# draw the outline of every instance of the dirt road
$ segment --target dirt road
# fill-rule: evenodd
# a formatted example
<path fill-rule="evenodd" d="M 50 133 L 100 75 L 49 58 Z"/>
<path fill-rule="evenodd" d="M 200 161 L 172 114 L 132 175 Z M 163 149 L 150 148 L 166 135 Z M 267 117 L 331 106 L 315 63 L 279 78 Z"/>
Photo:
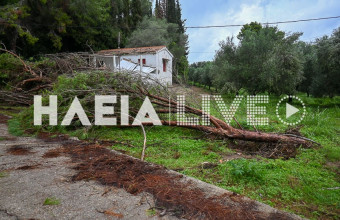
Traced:
<path fill-rule="evenodd" d="M 166 169 L 163 167 L 143 162 L 137 159 L 107 149 L 101 145 L 71 140 L 62 136 L 54 137 L 44 136 L 40 138 L 26 137 L 14 137 L 8 134 L 6 120 L 1 115 L 0 124 L 0 183 L 0 219 L 179 219 L 183 218 L 204 219 L 300 219 L 299 217 L 275 209 L 263 204 L 233 193 Z M 46 199 L 55 200 L 53 204 L 46 204 Z"/>
<path fill-rule="evenodd" d="M 148 210 L 154 201 L 152 197 L 145 193 L 138 195 L 132 195 L 128 193 L 123 189 L 110 186 L 104 186 L 94 181 L 72 181 L 71 177 L 77 173 L 72 167 L 75 165 L 69 157 L 62 156 L 53 158 L 43 157 L 46 152 L 61 147 L 60 143 L 56 142 L 48 142 L 34 138 L 26 137 L 13 137 L 9 135 L 5 124 L 0 124 L 0 135 L 4 140 L 0 141 L 0 170 L 3 177 L 0 178 L 0 219 L 114 219 L 118 218 L 131 219 L 157 219 L 159 218 L 148 216 L 153 213 Z M 55 198 L 61 203 L 57 205 L 44 205 L 46 198 Z M 165 219 L 178 219 L 171 216 L 165 216 Z"/>

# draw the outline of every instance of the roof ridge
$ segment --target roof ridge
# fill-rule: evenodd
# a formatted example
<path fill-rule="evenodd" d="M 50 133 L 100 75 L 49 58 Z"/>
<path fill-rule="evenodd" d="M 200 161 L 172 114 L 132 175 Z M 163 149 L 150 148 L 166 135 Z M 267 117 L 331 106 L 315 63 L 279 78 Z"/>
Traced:
<path fill-rule="evenodd" d="M 163 45 L 161 46 L 152 46 L 140 47 L 136 47 L 122 48 L 109 49 L 99 50 L 102 51 L 113 50 L 117 50 L 132 49 L 137 49 L 152 48 L 165 47 L 167 46 Z"/>
<path fill-rule="evenodd" d="M 111 49 L 101 50 L 96 53 L 102 54 L 100 53 L 116 53 L 121 54 L 128 53 L 126 54 L 137 53 L 154 52 L 156 52 L 164 48 L 168 48 L 164 45 L 160 45 L 162 46 L 155 46 L 143 47 L 127 48 L 123 48 Z"/>

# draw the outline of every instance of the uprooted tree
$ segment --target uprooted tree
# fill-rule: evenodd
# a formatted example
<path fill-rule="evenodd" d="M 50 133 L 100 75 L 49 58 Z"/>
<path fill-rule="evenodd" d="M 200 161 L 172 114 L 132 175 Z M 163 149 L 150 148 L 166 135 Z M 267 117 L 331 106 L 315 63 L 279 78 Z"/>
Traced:
<path fill-rule="evenodd" d="M 176 94 L 158 82 L 151 78 L 130 72 L 114 73 L 102 68 L 96 68 L 90 65 L 81 56 L 65 55 L 59 56 L 49 57 L 49 62 L 54 63 L 49 67 L 55 71 L 50 70 L 44 73 L 44 69 L 34 68 L 29 67 L 25 62 L 21 60 L 23 70 L 20 77 L 21 81 L 7 91 L 1 91 L 0 100 L 8 101 L 20 104 L 31 105 L 33 101 L 33 95 L 41 93 L 47 90 L 47 95 L 58 95 L 58 117 L 60 122 L 66 113 L 76 95 L 86 112 L 89 119 L 94 121 L 94 95 L 129 95 L 130 100 L 129 113 L 132 117 L 137 114 L 143 100 L 148 96 L 160 118 L 163 125 L 170 126 L 180 126 L 198 130 L 215 137 L 223 139 L 233 139 L 256 142 L 263 142 L 273 144 L 272 147 L 275 148 L 279 145 L 289 145 L 294 148 L 301 146 L 310 148 L 312 141 L 300 136 L 245 130 L 242 128 L 235 128 L 219 118 L 212 115 L 208 116 L 211 123 L 211 126 L 203 125 L 178 125 L 176 118 L 172 115 L 169 119 L 169 113 L 176 113 L 178 104 L 176 100 Z M 202 116 L 203 112 L 195 102 L 184 106 L 185 110 L 188 115 Z M 26 121 L 28 125 L 33 127 L 32 112 L 32 108 L 22 117 L 27 117 Z M 76 127 L 81 125 L 76 117 L 72 122 L 71 126 Z M 22 86 L 33 81 L 35 82 L 34 86 L 28 87 Z M 42 100 L 44 105 L 48 104 L 48 96 Z M 115 108 L 115 114 L 120 115 L 119 108 Z M 150 123 L 144 123 L 143 126 L 150 126 Z M 68 74 L 60 75 L 63 70 Z M 41 128 L 48 127 L 47 123 Z M 75 73 L 80 70 L 83 72 Z"/>

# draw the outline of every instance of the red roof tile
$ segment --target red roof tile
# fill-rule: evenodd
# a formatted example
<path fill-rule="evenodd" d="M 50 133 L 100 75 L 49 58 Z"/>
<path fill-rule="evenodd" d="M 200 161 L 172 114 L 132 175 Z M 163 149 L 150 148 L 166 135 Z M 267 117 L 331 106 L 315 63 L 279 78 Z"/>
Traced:
<path fill-rule="evenodd" d="M 149 53 L 155 53 L 160 50 L 166 47 L 167 46 L 151 46 L 153 47 L 148 47 L 130 48 L 124 48 L 116 49 L 102 50 L 98 52 L 98 54 L 103 55 L 117 55 L 132 54 Z"/>

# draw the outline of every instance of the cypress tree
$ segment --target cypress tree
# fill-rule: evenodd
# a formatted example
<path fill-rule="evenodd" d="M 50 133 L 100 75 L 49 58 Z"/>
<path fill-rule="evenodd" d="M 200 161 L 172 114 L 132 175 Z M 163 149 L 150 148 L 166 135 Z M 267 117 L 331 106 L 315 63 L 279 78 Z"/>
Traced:
<path fill-rule="evenodd" d="M 181 6 L 180 5 L 179 0 L 176 0 L 176 4 L 175 8 L 176 6 L 175 10 L 176 20 L 174 23 L 178 24 L 179 28 L 179 32 L 181 33 L 185 33 L 184 24 L 185 20 L 182 20 Z"/>
<path fill-rule="evenodd" d="M 159 5 L 158 0 L 156 0 L 155 7 L 154 12 L 155 10 L 155 17 L 158 18 L 158 9 Z"/>
<path fill-rule="evenodd" d="M 150 3 L 149 8 L 147 15 L 150 19 L 152 16 L 152 3 Z"/>
<path fill-rule="evenodd" d="M 131 10 L 133 26 L 136 27 L 136 26 L 142 19 L 142 15 L 141 0 L 132 0 L 131 6 Z"/>
<path fill-rule="evenodd" d="M 125 29 L 127 33 L 130 33 L 131 21 L 131 15 L 130 0 L 123 0 L 123 22 L 124 20 L 122 28 L 124 31 Z"/>
<path fill-rule="evenodd" d="M 177 23 L 176 6 L 175 0 L 167 0 L 166 7 L 167 5 L 166 12 L 166 18 L 169 24 L 170 23 Z"/>

